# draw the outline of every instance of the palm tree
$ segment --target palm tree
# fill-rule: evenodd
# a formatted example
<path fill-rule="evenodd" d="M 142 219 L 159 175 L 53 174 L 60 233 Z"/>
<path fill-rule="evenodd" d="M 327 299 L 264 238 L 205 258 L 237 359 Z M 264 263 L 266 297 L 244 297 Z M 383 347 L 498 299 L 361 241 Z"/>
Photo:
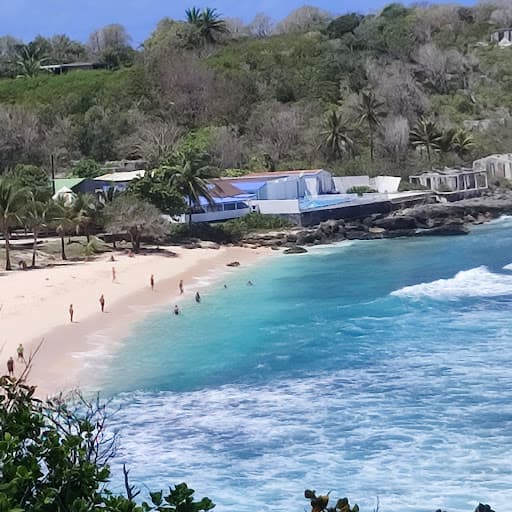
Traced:
<path fill-rule="evenodd" d="M 48 223 L 51 219 L 51 215 L 55 209 L 53 201 L 43 202 L 37 200 L 32 192 L 29 197 L 29 200 L 23 212 L 23 217 L 24 225 L 32 231 L 33 237 L 33 247 L 32 262 L 31 266 L 35 268 L 38 237 L 39 233 L 45 228 L 47 227 Z"/>
<path fill-rule="evenodd" d="M 443 136 L 433 121 L 422 117 L 417 121 L 416 125 L 410 134 L 410 143 L 416 148 L 425 148 L 427 152 L 428 161 L 431 162 L 433 153 L 440 150 L 442 143 Z"/>
<path fill-rule="evenodd" d="M 374 157 L 374 136 L 376 131 L 380 125 L 380 118 L 386 115 L 382 111 L 383 103 L 378 100 L 373 91 L 368 91 L 366 92 L 361 92 L 360 95 L 358 108 L 359 122 L 361 124 L 366 123 L 368 127 L 370 148 L 370 158 L 373 163 Z"/>
<path fill-rule="evenodd" d="M 65 238 L 66 234 L 70 233 L 75 225 L 75 220 L 76 218 L 75 213 L 71 205 L 67 203 L 65 199 L 59 198 L 54 202 L 55 212 L 53 220 L 56 231 L 61 241 L 61 260 L 67 260 L 65 249 Z"/>
<path fill-rule="evenodd" d="M 222 19 L 216 9 L 212 8 L 206 8 L 201 11 L 195 7 L 190 8 L 192 9 L 187 9 L 186 12 L 187 22 L 197 27 L 205 43 L 211 44 L 215 44 L 219 35 L 229 33 L 229 30 L 224 19 Z"/>
<path fill-rule="evenodd" d="M 41 66 L 46 59 L 41 48 L 36 44 L 30 43 L 26 45 L 20 45 L 17 49 L 17 59 L 16 63 L 20 70 L 20 76 L 31 78 L 35 77 L 40 72 Z"/>
<path fill-rule="evenodd" d="M 0 230 L 3 235 L 5 243 L 5 270 L 8 271 L 12 270 L 10 259 L 10 231 L 14 225 L 21 224 L 21 213 L 25 202 L 26 190 L 20 187 L 15 180 L 4 177 L 0 179 Z"/>
<path fill-rule="evenodd" d="M 353 153 L 354 147 L 354 143 L 350 136 L 348 131 L 345 127 L 341 113 L 337 112 L 334 110 L 329 113 L 324 122 L 323 130 L 321 134 L 323 138 L 322 145 L 327 151 L 329 156 L 332 160 L 341 159 L 346 152 L 350 157 Z"/>
<path fill-rule="evenodd" d="M 181 152 L 175 154 L 173 159 L 175 164 L 171 166 L 164 166 L 162 169 L 164 177 L 171 187 L 187 198 L 189 221 L 190 226 L 192 223 L 192 218 L 193 208 L 200 206 L 202 197 L 211 205 L 215 204 L 209 189 L 207 179 L 212 177 L 211 168 L 204 164 L 204 160 L 198 156 L 194 156 Z"/>
<path fill-rule="evenodd" d="M 72 208 L 75 214 L 77 235 L 83 232 L 86 237 L 88 244 L 90 241 L 90 229 L 96 222 L 99 213 L 98 202 L 95 196 L 91 194 L 79 194 L 76 198 L 72 205 Z"/>
<path fill-rule="evenodd" d="M 469 133 L 462 129 L 458 129 L 453 134 L 451 138 L 451 150 L 453 151 L 463 160 L 466 155 L 472 150 L 475 144 L 473 136 Z"/>

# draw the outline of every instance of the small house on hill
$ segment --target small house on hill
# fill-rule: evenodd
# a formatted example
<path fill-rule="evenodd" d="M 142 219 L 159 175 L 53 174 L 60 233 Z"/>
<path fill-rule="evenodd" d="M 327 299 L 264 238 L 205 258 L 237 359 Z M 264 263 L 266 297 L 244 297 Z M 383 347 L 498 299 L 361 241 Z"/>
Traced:
<path fill-rule="evenodd" d="M 505 40 L 509 42 L 512 42 L 512 27 L 510 28 L 502 28 L 494 30 L 491 33 L 491 42 L 494 42 L 499 44 L 500 42 Z"/>

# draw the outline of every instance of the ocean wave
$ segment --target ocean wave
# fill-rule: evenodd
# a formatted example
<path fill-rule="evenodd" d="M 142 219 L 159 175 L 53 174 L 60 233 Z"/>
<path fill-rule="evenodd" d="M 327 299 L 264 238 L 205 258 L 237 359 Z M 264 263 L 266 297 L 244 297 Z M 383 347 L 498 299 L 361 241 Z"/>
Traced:
<path fill-rule="evenodd" d="M 512 295 L 512 276 L 498 273 L 491 272 L 485 265 L 468 270 L 458 272 L 453 278 L 441 279 L 435 281 L 404 287 L 391 293 L 392 296 L 420 299 L 423 298 L 430 298 L 438 300 L 452 300 L 473 297 L 494 297 Z M 506 265 L 512 270 L 512 265 Z"/>

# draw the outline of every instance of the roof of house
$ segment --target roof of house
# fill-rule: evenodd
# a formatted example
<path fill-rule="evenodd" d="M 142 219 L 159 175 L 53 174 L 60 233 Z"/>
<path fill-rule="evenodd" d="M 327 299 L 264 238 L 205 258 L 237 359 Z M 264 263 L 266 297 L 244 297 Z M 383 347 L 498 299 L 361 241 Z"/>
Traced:
<path fill-rule="evenodd" d="M 136 171 L 124 171 L 111 173 L 100 176 L 94 179 L 98 181 L 117 182 L 127 182 L 132 180 L 138 178 L 144 177 L 146 170 L 138 170 Z"/>
<path fill-rule="evenodd" d="M 244 194 L 244 191 L 234 185 L 228 181 L 226 181 L 219 179 L 213 179 L 209 181 L 209 190 L 212 197 L 217 198 L 221 198 L 232 197 Z"/>
<path fill-rule="evenodd" d="M 456 169 L 450 168 L 446 168 L 441 170 L 437 170 L 427 171 L 418 175 L 412 176 L 410 177 L 419 178 L 417 177 L 440 176 L 455 176 L 463 174 L 472 174 L 484 172 L 482 170 L 469 168 L 462 168 Z"/>
<path fill-rule="evenodd" d="M 326 171 L 322 169 L 317 169 L 315 170 L 297 170 L 279 171 L 257 172 L 235 177 L 230 177 L 220 178 L 223 180 L 230 181 L 231 183 L 246 182 L 255 180 L 258 181 L 264 181 L 278 179 L 287 177 L 292 176 L 313 176 Z"/>
<path fill-rule="evenodd" d="M 72 190 L 72 189 L 80 184 L 87 179 L 85 178 L 58 178 L 54 180 L 56 190 L 59 190 L 65 187 Z"/>

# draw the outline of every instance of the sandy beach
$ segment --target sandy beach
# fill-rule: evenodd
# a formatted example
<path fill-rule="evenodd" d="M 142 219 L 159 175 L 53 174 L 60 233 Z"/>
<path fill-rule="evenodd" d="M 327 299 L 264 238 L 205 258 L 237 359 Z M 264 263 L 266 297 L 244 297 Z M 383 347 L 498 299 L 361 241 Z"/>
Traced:
<path fill-rule="evenodd" d="M 0 274 L 0 321 L 1 373 L 6 372 L 6 360 L 12 355 L 16 362 L 15 373 L 21 372 L 24 363 L 16 361 L 16 347 L 20 342 L 24 345 L 26 357 L 43 340 L 43 344 L 34 362 L 29 381 L 37 386 L 41 396 L 88 385 L 83 380 L 89 372 L 81 372 L 84 359 L 76 356 L 97 349 L 99 343 L 116 344 L 145 313 L 168 304 L 170 308 L 180 297 L 178 286 L 180 279 L 184 280 L 185 297 L 193 296 L 198 277 L 212 277 L 218 269 L 220 279 L 228 268 L 226 264 L 232 261 L 239 261 L 241 270 L 271 252 L 263 249 L 256 250 L 237 247 L 222 247 L 218 250 L 173 248 L 156 253 L 142 254 L 131 257 L 125 254 L 116 254 L 114 263 L 110 261 L 110 254 L 105 254 L 94 261 L 75 263 L 34 270 Z M 99 300 L 101 293 L 105 298 L 105 312 L 101 314 Z M 74 322 L 70 322 L 68 310 L 71 303 L 74 309 Z M 155 287 L 152 292 L 150 285 L 151 273 L 155 279 Z M 112 281 L 112 266 L 116 272 L 116 280 Z"/>

